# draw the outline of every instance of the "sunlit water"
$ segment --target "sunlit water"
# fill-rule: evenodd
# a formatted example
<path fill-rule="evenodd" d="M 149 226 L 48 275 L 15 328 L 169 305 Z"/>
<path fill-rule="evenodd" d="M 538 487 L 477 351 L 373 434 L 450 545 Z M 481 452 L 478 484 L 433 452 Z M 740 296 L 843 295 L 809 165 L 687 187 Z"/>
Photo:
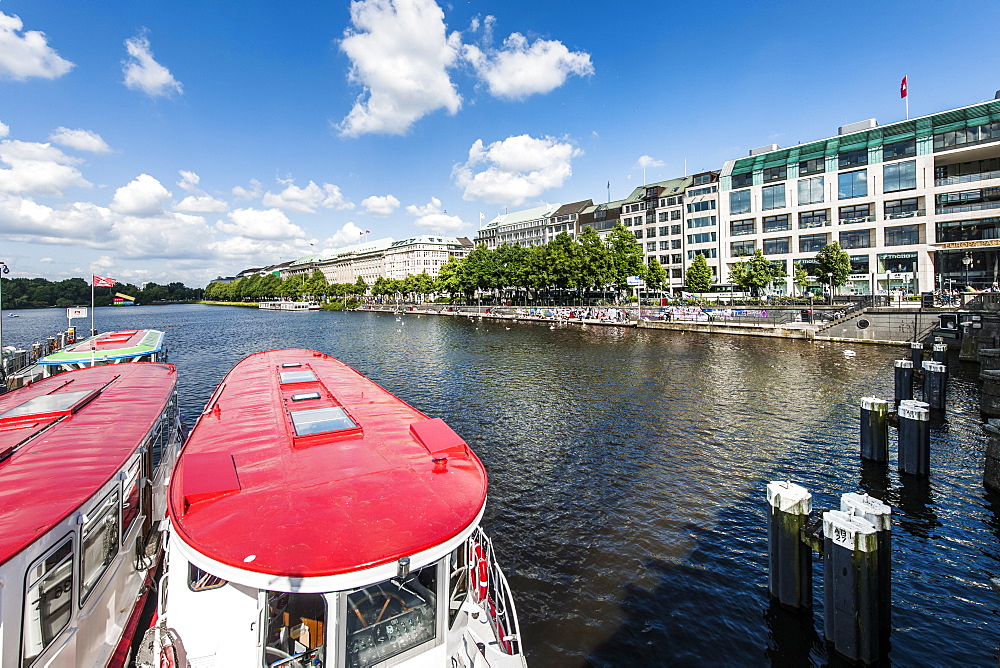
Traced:
<path fill-rule="evenodd" d="M 183 413 L 191 425 L 225 372 L 248 353 L 279 347 L 312 347 L 342 359 L 429 415 L 444 418 L 480 454 L 490 474 L 490 498 L 484 524 L 493 537 L 516 597 L 528 659 L 533 666 L 760 665 L 836 665 L 822 640 L 822 560 L 815 560 L 813 616 L 792 615 L 768 605 L 765 483 L 788 478 L 810 489 L 816 510 L 836 508 L 841 492 L 867 490 L 893 506 L 893 631 L 888 662 L 899 665 L 996 665 L 1000 638 L 1000 598 L 986 583 L 1000 571 L 1000 498 L 985 493 L 981 483 L 986 440 L 980 428 L 975 367 L 952 361 L 946 421 L 932 430 L 932 475 L 928 482 L 901 481 L 894 467 L 862 469 L 858 455 L 859 399 L 865 396 L 892 397 L 892 360 L 910 354 L 907 348 L 856 346 L 599 327 L 580 328 L 442 317 L 361 313 L 285 313 L 221 307 L 169 306 L 97 309 L 99 330 L 147 327 L 166 330 L 171 362 L 179 366 Z M 63 309 L 24 311 L 3 321 L 3 342 L 24 345 L 66 327 Z"/>

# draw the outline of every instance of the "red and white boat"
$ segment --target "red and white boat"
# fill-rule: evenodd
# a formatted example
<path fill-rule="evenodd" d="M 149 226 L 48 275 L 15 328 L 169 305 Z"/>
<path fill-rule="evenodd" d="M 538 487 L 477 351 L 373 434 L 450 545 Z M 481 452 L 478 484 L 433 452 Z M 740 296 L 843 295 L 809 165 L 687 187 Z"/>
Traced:
<path fill-rule="evenodd" d="M 235 366 L 216 390 L 187 440 L 169 490 L 168 582 L 156 625 L 145 642 L 148 664 L 166 661 L 178 666 L 332 666 L 358 668 L 371 666 L 524 667 L 516 610 L 506 581 L 495 561 L 491 543 L 479 526 L 487 499 L 487 477 L 483 464 L 458 435 L 440 419 L 431 419 L 335 358 L 309 350 L 280 350 L 253 354 Z"/>
<path fill-rule="evenodd" d="M 161 522 L 165 517 L 167 484 L 181 439 L 174 366 L 163 364 L 127 364 L 100 366 L 65 372 L 0 396 L 0 665 L 25 668 L 40 666 L 66 667 L 125 666 L 132 641 L 141 638 L 140 619 L 144 610 L 155 613 L 154 574 L 162 560 Z"/>

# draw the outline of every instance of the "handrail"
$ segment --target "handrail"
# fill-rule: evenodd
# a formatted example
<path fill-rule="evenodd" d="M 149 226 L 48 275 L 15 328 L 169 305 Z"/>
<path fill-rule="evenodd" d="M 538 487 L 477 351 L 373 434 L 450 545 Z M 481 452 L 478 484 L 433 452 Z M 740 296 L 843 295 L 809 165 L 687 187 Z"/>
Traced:
<path fill-rule="evenodd" d="M 497 648 L 506 654 L 513 655 L 521 655 L 521 640 L 520 629 L 514 601 L 508 582 L 497 562 L 492 541 L 481 528 L 477 527 L 468 540 L 468 554 L 472 554 L 472 550 L 477 545 L 482 549 L 489 568 L 487 595 L 477 603 L 486 614 L 497 640 Z"/>

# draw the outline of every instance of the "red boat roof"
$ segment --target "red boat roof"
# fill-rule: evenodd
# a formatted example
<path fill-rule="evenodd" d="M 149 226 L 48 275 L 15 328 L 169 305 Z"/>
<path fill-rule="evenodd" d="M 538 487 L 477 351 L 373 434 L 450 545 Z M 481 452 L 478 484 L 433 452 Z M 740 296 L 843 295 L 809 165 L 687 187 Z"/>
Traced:
<path fill-rule="evenodd" d="M 158 420 L 175 386 L 176 378 L 174 366 L 165 364 L 127 364 L 79 369 L 41 380 L 0 396 L 0 563 L 4 563 L 73 513 L 121 468 Z"/>
<path fill-rule="evenodd" d="M 290 577 L 313 577 L 343 574 L 391 562 L 441 544 L 472 526 L 486 505 L 487 477 L 483 465 L 462 439 L 441 420 L 429 418 L 345 364 L 324 354 L 306 350 L 278 350 L 251 355 L 236 365 L 224 379 L 189 436 L 171 480 L 169 503 L 173 527 L 184 543 L 210 559 L 248 571 Z"/>

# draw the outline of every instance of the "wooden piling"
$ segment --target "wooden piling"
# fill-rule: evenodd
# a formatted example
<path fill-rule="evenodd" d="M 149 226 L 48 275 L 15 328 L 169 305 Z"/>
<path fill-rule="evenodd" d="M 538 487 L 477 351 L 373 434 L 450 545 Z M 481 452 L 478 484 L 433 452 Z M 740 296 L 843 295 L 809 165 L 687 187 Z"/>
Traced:
<path fill-rule="evenodd" d="M 862 517 L 876 527 L 876 537 L 879 556 L 878 563 L 878 584 L 879 628 L 883 634 L 891 633 L 891 507 L 878 499 L 866 494 L 846 493 L 841 496 L 840 510 L 851 515 Z"/>
<path fill-rule="evenodd" d="M 881 652 L 880 634 L 880 613 L 878 585 L 879 562 L 880 558 L 876 527 L 862 517 L 850 515 L 841 511 L 826 511 L 823 516 L 825 542 L 824 565 L 824 636 L 838 653 L 850 660 L 871 663 L 877 661 Z"/>
<path fill-rule="evenodd" d="M 809 609 L 812 605 L 812 549 L 802 541 L 801 534 L 812 509 L 812 496 L 804 487 L 786 481 L 778 481 L 767 484 L 767 498 L 770 508 L 768 526 L 769 567 L 768 576 L 768 592 L 783 606 L 794 609 Z"/>
<path fill-rule="evenodd" d="M 874 397 L 866 397 L 861 399 L 860 416 L 861 420 L 860 433 L 861 457 L 879 462 L 888 462 L 888 402 Z"/>
<path fill-rule="evenodd" d="M 894 384 L 895 388 L 894 395 L 895 405 L 899 406 L 901 401 L 905 400 L 909 400 L 913 398 L 913 373 L 914 365 L 912 360 L 899 359 L 894 361 Z"/>
<path fill-rule="evenodd" d="M 900 472 L 920 476 L 927 476 L 930 472 L 930 409 L 903 401 L 898 408 L 899 421 L 898 438 L 898 468 Z"/>
<path fill-rule="evenodd" d="M 924 384 L 923 395 L 925 402 L 929 404 L 931 408 L 942 410 L 945 408 L 946 392 L 947 369 L 945 365 L 931 361 L 923 361 L 924 375 Z"/>
<path fill-rule="evenodd" d="M 991 420 L 983 427 L 989 437 L 986 452 L 984 471 L 984 486 L 991 490 L 1000 493 L 1000 423 L 994 420 Z"/>
<path fill-rule="evenodd" d="M 911 342 L 911 359 L 914 368 L 920 368 L 923 360 L 924 347 L 922 342 Z"/>

